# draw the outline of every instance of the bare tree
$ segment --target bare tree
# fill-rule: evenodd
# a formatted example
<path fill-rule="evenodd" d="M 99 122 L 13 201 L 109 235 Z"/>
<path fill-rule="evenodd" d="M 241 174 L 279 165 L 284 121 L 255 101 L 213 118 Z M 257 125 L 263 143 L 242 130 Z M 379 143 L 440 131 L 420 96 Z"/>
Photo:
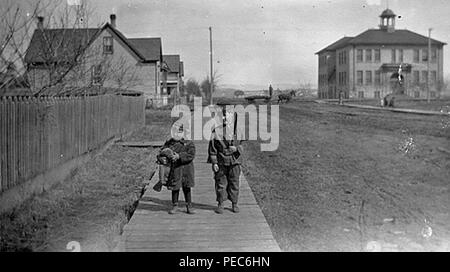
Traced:
<path fill-rule="evenodd" d="M 0 7 L 0 72 L 9 67 L 15 67 L 18 74 L 23 74 L 25 70 L 24 62 L 23 62 L 26 52 L 28 43 L 29 43 L 34 26 L 34 21 L 45 6 L 41 1 L 20 2 L 11 0 L 1 0 Z M 6 90 L 5 86 L 9 83 L 3 80 L 0 84 L 0 95 Z"/>

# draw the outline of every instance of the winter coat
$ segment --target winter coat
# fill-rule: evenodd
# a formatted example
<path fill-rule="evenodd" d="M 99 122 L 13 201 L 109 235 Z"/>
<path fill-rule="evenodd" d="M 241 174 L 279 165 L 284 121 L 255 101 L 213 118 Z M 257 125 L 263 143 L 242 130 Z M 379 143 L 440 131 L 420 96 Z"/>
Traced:
<path fill-rule="evenodd" d="M 182 139 L 178 141 L 174 139 L 169 139 L 164 145 L 161 149 L 169 148 L 173 151 L 179 155 L 179 159 L 172 163 L 171 170 L 169 174 L 169 184 L 171 184 L 171 190 L 178 190 L 184 187 L 189 188 L 194 187 L 195 183 L 195 179 L 194 166 L 193 162 L 195 155 L 195 146 L 193 142 L 188 140 Z"/>

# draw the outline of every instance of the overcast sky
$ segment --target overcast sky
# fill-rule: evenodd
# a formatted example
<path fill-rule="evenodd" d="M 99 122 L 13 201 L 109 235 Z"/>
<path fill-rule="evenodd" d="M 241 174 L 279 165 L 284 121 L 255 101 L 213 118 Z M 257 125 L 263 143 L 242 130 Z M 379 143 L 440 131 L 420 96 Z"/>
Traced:
<path fill-rule="evenodd" d="M 368 29 L 377 27 L 379 23 L 379 15 L 387 6 L 387 0 L 224 0 L 96 0 L 90 2 L 96 11 L 98 20 L 107 20 L 112 12 L 117 13 L 117 27 L 128 37 L 162 37 L 164 54 L 180 54 L 185 64 L 185 79 L 192 77 L 202 80 L 209 72 L 209 26 L 213 27 L 213 38 L 215 67 L 222 76 L 220 84 L 225 85 L 241 85 L 245 88 L 260 86 L 264 87 L 271 83 L 276 86 L 283 84 L 317 83 L 317 57 L 314 53 L 345 35 L 354 36 Z M 389 0 L 389 7 L 402 17 L 397 22 L 397 28 L 407 28 L 426 36 L 428 27 L 433 27 L 432 37 L 445 42 L 450 42 L 450 2 L 446 0 Z M 450 53 L 445 55 L 445 74 L 450 74 Z"/>

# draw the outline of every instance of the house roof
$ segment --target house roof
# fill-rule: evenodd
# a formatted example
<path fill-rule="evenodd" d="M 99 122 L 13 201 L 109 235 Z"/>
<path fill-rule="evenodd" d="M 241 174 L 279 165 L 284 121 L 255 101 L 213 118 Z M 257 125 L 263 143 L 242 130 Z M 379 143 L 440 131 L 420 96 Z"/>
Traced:
<path fill-rule="evenodd" d="M 39 29 L 35 30 L 25 57 L 25 62 L 28 63 L 45 62 L 66 61 L 73 60 L 73 58 L 80 54 L 80 50 L 85 50 L 87 46 L 101 29 L 99 28 L 87 28 L 83 29 Z"/>
<path fill-rule="evenodd" d="M 156 61 L 161 60 L 162 53 L 162 49 L 161 38 L 135 38 L 131 39 L 127 39 L 131 46 L 133 46 L 142 56 L 145 60 L 146 61 Z"/>
<path fill-rule="evenodd" d="M 74 57 L 78 56 L 80 52 L 88 47 L 102 31 L 108 28 L 116 35 L 116 38 L 120 39 L 123 43 L 140 61 L 149 62 L 161 60 L 162 53 L 161 38 L 148 38 L 128 39 L 119 31 L 108 23 L 101 28 L 62 29 L 39 29 L 35 30 L 25 57 L 25 63 L 57 62 L 73 61 Z"/>
<path fill-rule="evenodd" d="M 360 34 L 355 37 L 344 37 L 339 40 L 316 53 L 316 54 L 320 54 L 326 51 L 333 51 L 344 47 L 350 45 L 418 45 L 423 46 L 428 45 L 428 37 L 419 34 L 408 30 L 396 30 L 393 32 L 389 32 L 384 30 L 378 29 L 369 29 Z M 431 39 L 432 45 L 436 45 L 441 46 L 446 45 L 446 43 L 433 39 Z"/>
<path fill-rule="evenodd" d="M 180 56 L 178 55 L 164 55 L 163 57 L 164 61 L 168 66 L 171 72 L 179 73 L 180 71 Z"/>

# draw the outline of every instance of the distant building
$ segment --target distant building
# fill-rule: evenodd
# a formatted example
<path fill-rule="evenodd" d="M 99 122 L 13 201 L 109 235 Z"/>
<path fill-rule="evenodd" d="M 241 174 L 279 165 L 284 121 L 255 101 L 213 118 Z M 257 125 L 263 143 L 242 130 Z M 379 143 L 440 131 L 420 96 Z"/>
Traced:
<path fill-rule="evenodd" d="M 178 97 L 180 96 L 180 91 L 183 85 L 184 69 L 184 64 L 180 59 L 180 55 L 163 55 L 163 64 L 165 67 L 162 78 L 161 83 L 161 94 L 169 98 Z"/>
<path fill-rule="evenodd" d="M 126 85 L 128 89 L 141 92 L 150 100 L 161 100 L 167 95 L 161 91 L 161 78 L 164 70 L 161 38 L 127 38 L 116 28 L 116 14 L 111 14 L 110 22 L 99 28 L 76 28 L 60 29 L 44 28 L 43 23 L 43 17 L 39 18 L 38 25 L 32 37 L 25 59 L 27 67 L 27 74 L 30 86 L 34 91 L 49 85 L 55 85 L 51 83 L 63 73 L 65 79 L 64 84 L 69 87 L 76 85 L 80 87 L 93 86 L 99 86 L 111 88 L 120 88 Z M 64 75 L 66 68 L 75 62 L 80 66 Z M 54 67 L 60 67 L 59 70 L 54 71 Z"/>
<path fill-rule="evenodd" d="M 370 29 L 354 37 L 344 37 L 316 53 L 319 61 L 318 97 L 322 99 L 338 99 L 341 91 L 345 98 L 380 98 L 391 93 L 408 95 L 417 98 L 427 98 L 427 83 L 429 79 L 431 98 L 439 96 L 443 86 L 443 48 L 446 43 L 431 39 L 431 57 L 428 52 L 428 37 L 416 33 L 408 30 L 401 30 L 395 29 L 395 13 L 389 9 L 385 9 L 380 16 L 380 24 L 378 29 Z M 428 74 L 428 61 L 430 57 L 430 74 Z"/>

